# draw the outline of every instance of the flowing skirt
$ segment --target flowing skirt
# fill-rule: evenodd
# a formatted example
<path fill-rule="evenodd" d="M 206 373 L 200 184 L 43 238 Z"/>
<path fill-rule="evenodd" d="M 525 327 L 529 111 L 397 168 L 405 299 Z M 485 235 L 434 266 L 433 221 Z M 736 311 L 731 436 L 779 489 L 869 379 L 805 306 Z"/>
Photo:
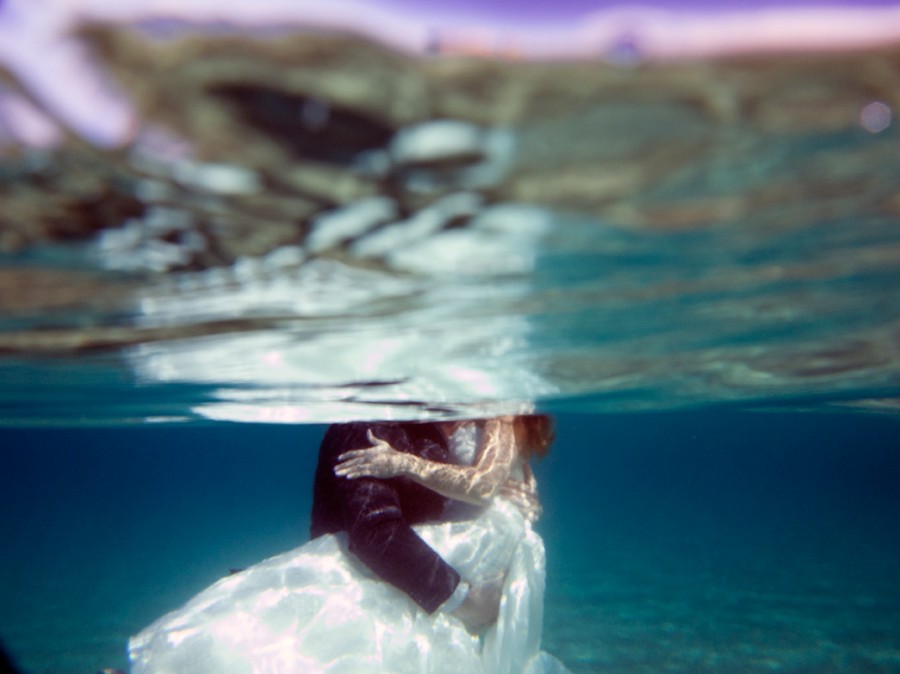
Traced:
<path fill-rule="evenodd" d="M 417 526 L 416 531 L 470 584 L 505 575 L 498 621 L 480 637 L 469 633 L 458 618 L 440 610 L 428 615 L 405 594 L 373 575 L 348 549 L 345 535 L 326 535 L 216 582 L 178 609 L 157 620 L 129 641 L 132 674 L 359 674 L 375 672 L 398 674 L 555 674 L 567 671 L 558 661 L 540 650 L 545 565 L 543 542 L 511 503 L 498 498 L 491 506 L 463 519 Z"/>

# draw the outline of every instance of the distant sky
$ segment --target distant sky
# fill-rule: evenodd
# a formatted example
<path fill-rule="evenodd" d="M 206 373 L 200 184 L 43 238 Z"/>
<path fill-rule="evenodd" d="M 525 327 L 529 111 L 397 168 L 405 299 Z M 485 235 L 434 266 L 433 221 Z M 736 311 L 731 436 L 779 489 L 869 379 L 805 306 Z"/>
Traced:
<path fill-rule="evenodd" d="M 121 144 L 138 127 L 128 101 L 116 95 L 68 31 L 80 19 L 127 22 L 152 15 L 192 22 L 227 21 L 241 26 L 293 22 L 359 32 L 415 54 L 437 46 L 444 50 L 534 58 L 605 58 L 626 45 L 645 59 L 703 58 L 726 53 L 754 53 L 853 48 L 889 43 L 900 44 L 900 0 L 717 0 L 316 0 L 53 0 L 0 0 L 0 65 L 16 75 L 42 107 L 86 137 L 102 144 Z M 4 131 L 28 144 L 51 145 L 61 137 L 52 119 L 29 103 L 0 86 L 0 144 Z"/>
<path fill-rule="evenodd" d="M 522 25 L 548 21 L 554 24 L 576 22 L 579 18 L 595 12 L 613 8 L 628 7 L 640 7 L 705 13 L 742 12 L 775 8 L 800 8 L 831 7 L 852 8 L 900 6 L 900 0 L 663 0 L 418 0 L 383 0 L 379 4 L 385 7 L 417 16 L 433 16 L 454 21 L 474 20 L 500 24 Z"/>

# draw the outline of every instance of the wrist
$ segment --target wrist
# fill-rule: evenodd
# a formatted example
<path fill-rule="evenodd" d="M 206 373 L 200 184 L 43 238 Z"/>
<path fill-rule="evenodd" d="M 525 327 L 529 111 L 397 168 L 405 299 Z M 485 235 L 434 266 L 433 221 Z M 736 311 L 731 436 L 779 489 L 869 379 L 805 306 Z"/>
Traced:
<path fill-rule="evenodd" d="M 412 478 L 419 477 L 423 477 L 423 468 L 426 464 L 417 456 L 408 454 L 403 456 L 404 460 L 400 464 L 400 474 L 405 477 Z"/>
<path fill-rule="evenodd" d="M 440 605 L 439 610 L 449 613 L 454 611 L 462 605 L 468 595 L 470 587 L 468 583 L 464 581 L 460 581 L 451 596 Z"/>

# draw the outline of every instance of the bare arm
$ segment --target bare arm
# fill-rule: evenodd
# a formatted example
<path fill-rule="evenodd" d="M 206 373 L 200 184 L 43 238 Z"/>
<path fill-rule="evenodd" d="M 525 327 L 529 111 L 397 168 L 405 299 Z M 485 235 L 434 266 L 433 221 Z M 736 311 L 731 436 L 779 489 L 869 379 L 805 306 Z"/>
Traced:
<path fill-rule="evenodd" d="M 374 445 L 369 448 L 349 451 L 341 455 L 335 470 L 336 475 L 352 479 L 363 477 L 378 477 L 382 478 L 405 476 L 446 497 L 480 505 L 488 503 L 508 479 L 517 451 L 511 418 L 489 419 L 485 424 L 482 442 L 473 466 L 459 466 L 430 461 L 414 455 L 397 451 L 387 443 L 370 434 L 369 439 Z"/>

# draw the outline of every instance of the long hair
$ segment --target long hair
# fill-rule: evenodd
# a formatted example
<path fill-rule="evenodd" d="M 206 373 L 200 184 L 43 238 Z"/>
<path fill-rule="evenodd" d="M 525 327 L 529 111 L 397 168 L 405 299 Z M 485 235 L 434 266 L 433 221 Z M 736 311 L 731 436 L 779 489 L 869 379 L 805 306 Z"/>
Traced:
<path fill-rule="evenodd" d="M 526 459 L 532 456 L 544 457 L 555 438 L 555 430 L 553 421 L 550 416 L 541 414 L 517 415 L 513 422 L 516 439 L 519 450 Z"/>

